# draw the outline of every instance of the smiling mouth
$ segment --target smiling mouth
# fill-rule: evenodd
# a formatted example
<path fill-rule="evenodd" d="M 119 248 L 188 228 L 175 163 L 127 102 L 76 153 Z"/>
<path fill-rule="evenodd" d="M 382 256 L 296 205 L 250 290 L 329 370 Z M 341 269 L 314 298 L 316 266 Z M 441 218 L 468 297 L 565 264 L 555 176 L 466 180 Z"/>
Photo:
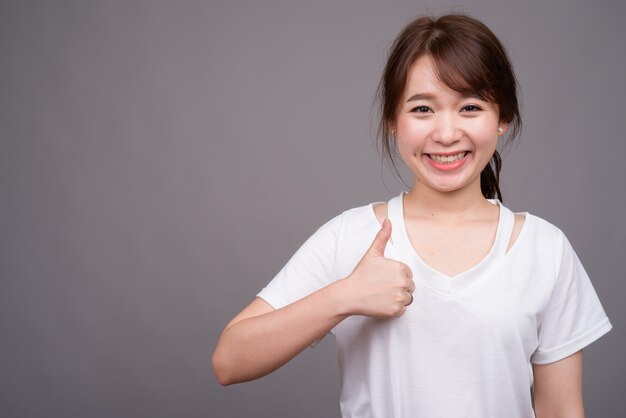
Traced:
<path fill-rule="evenodd" d="M 435 154 L 426 154 L 430 159 L 439 163 L 444 164 L 450 164 L 463 158 L 467 155 L 468 151 L 464 151 L 456 154 L 444 156 Z"/>

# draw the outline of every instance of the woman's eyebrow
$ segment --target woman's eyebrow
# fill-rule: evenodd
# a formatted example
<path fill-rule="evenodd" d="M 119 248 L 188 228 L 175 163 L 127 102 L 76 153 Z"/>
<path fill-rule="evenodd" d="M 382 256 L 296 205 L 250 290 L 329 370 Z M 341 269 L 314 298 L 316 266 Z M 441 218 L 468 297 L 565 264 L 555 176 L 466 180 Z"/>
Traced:
<path fill-rule="evenodd" d="M 484 101 L 485 99 L 484 97 L 477 93 L 466 93 L 468 94 L 463 94 L 463 98 L 469 99 L 471 98 L 475 99 L 482 100 Z"/>
<path fill-rule="evenodd" d="M 432 95 L 428 93 L 422 93 L 420 94 L 416 94 L 407 99 L 407 102 L 421 100 L 433 100 L 433 95 Z"/>
<path fill-rule="evenodd" d="M 428 100 L 435 101 L 435 96 L 429 93 L 419 93 L 412 96 L 405 101 L 408 102 L 422 100 Z M 461 98 L 465 100 L 466 99 L 475 99 L 483 101 L 487 101 L 484 97 L 477 93 L 465 93 L 467 94 L 462 94 Z"/>

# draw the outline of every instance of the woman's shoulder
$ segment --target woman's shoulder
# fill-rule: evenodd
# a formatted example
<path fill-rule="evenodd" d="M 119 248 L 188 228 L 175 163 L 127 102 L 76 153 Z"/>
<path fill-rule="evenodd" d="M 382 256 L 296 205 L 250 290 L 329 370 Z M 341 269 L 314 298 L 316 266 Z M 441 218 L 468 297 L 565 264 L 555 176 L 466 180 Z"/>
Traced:
<path fill-rule="evenodd" d="M 346 209 L 329 219 L 327 218 L 326 222 L 319 227 L 320 231 L 332 231 L 336 234 L 340 235 L 345 233 L 354 234 L 360 232 L 368 233 L 373 230 L 377 231 L 379 227 L 378 215 L 380 204 L 386 206 L 386 202 L 377 201 Z M 380 225 L 384 219 L 384 216 L 380 221 Z M 385 212 L 386 215 L 386 207 Z"/>
<path fill-rule="evenodd" d="M 377 228 L 381 225 L 387 215 L 387 201 L 375 201 L 369 203 L 351 208 L 343 211 L 341 215 L 344 219 L 345 223 L 353 227 Z"/>
<path fill-rule="evenodd" d="M 514 234 L 516 238 L 537 249 L 544 249 L 548 247 L 555 249 L 567 244 L 567 239 L 560 227 L 544 218 L 533 213 L 529 212 L 514 212 L 515 218 Z"/>
<path fill-rule="evenodd" d="M 379 224 L 382 226 L 384 219 L 388 217 L 388 203 L 386 202 L 376 202 L 371 204 L 373 212 Z"/>
<path fill-rule="evenodd" d="M 561 229 L 555 224 L 542 217 L 530 212 L 514 212 L 516 221 L 522 219 L 524 225 L 528 224 L 530 229 L 532 229 L 540 233 L 557 236 L 563 233 Z"/>

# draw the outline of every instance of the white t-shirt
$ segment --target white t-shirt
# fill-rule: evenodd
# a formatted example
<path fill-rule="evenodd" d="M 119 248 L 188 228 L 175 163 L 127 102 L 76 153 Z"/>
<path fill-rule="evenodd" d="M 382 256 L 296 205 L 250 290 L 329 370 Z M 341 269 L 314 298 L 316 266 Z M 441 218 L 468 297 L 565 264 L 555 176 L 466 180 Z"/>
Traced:
<path fill-rule="evenodd" d="M 495 241 L 489 253 L 473 268 L 453 277 L 446 276 L 427 265 L 414 250 L 406 232 L 403 213 L 403 192 L 389 201 L 388 216 L 392 223 L 392 241 L 387 244 L 385 256 L 403 262 L 411 268 L 416 286 L 414 301 L 401 317 L 385 320 L 361 316 L 350 316 L 331 330 L 336 337 L 341 375 L 340 407 L 343 417 L 510 418 L 534 418 L 531 400 L 532 364 L 548 364 L 573 354 L 608 332 L 612 326 L 584 269 L 569 242 L 560 230 L 541 218 L 525 213 L 525 223 L 513 247 L 506 252 L 514 221 L 514 214 L 497 200 L 490 201 L 500 207 L 500 214 Z M 318 289 L 350 274 L 372 242 L 380 226 L 372 207 L 375 202 L 342 213 L 321 226 L 297 251 L 275 277 L 258 295 L 277 309 L 304 297 Z"/>

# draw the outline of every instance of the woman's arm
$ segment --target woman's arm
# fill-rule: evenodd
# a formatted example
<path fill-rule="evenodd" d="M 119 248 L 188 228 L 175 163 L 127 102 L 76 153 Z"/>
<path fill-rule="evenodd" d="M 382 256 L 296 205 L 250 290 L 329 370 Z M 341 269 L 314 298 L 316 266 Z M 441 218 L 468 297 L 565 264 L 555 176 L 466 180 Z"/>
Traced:
<path fill-rule="evenodd" d="M 534 381 L 533 386 L 535 414 L 537 418 L 585 418 L 582 391 L 582 350 L 563 359 L 546 365 L 533 364 Z"/>
<path fill-rule="evenodd" d="M 314 342 L 320 339 L 342 320 L 346 317 L 336 291 L 332 287 L 328 286 L 303 299 L 277 310 L 262 299 L 257 298 L 228 324 L 222 333 L 212 358 L 213 370 L 219 382 L 224 385 L 252 380 L 263 376 L 277 369 Z"/>
<path fill-rule="evenodd" d="M 320 339 L 341 321 L 351 315 L 363 315 L 381 318 L 390 318 L 402 315 L 412 298 L 410 294 L 415 290 L 410 268 L 404 264 L 384 257 L 384 249 L 391 235 L 391 226 L 388 220 L 375 237 L 372 244 L 349 276 L 339 280 L 291 304 L 276 310 L 262 299 L 257 298 L 228 324 L 222 333 L 212 358 L 213 370 L 219 382 L 225 385 L 256 379 L 277 369 L 313 343 Z"/>

